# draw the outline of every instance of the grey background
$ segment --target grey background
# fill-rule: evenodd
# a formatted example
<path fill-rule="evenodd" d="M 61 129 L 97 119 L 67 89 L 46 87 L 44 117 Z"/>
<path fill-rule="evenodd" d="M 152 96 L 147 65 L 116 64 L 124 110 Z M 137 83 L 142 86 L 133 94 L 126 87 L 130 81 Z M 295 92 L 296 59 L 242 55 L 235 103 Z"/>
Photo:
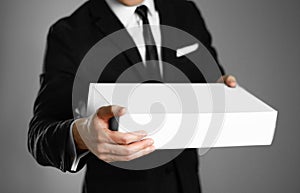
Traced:
<path fill-rule="evenodd" d="M 201 158 L 201 176 L 204 193 L 277 193 L 284 192 L 295 193 L 300 192 L 300 154 L 300 131 L 299 127 L 300 103 L 299 74 L 300 46 L 300 2 L 296 0 L 199 0 L 197 3 L 200 7 L 212 34 L 222 62 L 228 73 L 234 74 L 238 79 L 238 83 L 279 111 L 279 115 L 275 139 L 272 146 L 262 147 L 224 148 L 214 149 Z M 1 125 L 0 134 L 0 151 L 1 155 L 0 164 L 0 192 L 7 192 L 20 193 L 27 192 L 36 193 L 80 192 L 83 173 L 75 174 L 65 174 L 54 168 L 47 168 L 39 166 L 30 155 L 27 150 L 26 140 L 29 120 L 32 115 L 32 105 L 39 87 L 38 76 L 41 70 L 47 32 L 50 25 L 58 19 L 69 14 L 81 4 L 83 0 L 31 0 L 23 1 L 12 0 L 1 3 L 0 10 L 0 88 L 1 92 L 0 105 L 1 109 L 0 120 Z"/>

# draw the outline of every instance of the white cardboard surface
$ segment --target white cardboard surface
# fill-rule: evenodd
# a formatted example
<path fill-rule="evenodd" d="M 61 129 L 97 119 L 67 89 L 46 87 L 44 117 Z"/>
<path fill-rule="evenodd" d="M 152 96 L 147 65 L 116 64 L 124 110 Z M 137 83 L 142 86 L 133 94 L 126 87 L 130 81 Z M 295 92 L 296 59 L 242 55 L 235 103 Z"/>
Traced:
<path fill-rule="evenodd" d="M 88 115 L 94 113 L 99 107 L 113 104 L 123 106 L 127 108 L 128 113 L 120 118 L 120 123 L 119 132 L 125 132 L 139 130 L 145 130 L 149 133 L 148 137 L 154 138 L 156 149 L 206 148 L 211 147 L 254 146 L 261 145 L 271 145 L 274 135 L 277 117 L 277 111 L 272 108 L 239 86 L 235 88 L 229 88 L 221 84 L 99 84 L 90 83 L 87 111 Z M 152 108 L 151 104 L 161 102 L 165 108 Z M 199 108 L 185 108 L 184 113 L 181 107 L 189 107 L 191 105 Z M 194 92 L 192 97 L 191 88 Z"/>

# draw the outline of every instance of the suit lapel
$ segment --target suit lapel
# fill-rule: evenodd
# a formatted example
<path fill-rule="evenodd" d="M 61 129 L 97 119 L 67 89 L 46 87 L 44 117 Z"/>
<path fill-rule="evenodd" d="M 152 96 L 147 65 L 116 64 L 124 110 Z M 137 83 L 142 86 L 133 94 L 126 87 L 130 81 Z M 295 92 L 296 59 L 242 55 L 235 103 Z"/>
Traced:
<path fill-rule="evenodd" d="M 183 36 L 181 30 L 184 30 L 184 26 L 185 22 L 184 17 L 180 12 L 180 7 L 178 4 L 178 2 L 174 3 L 174 0 L 155 0 L 156 8 L 160 15 L 161 26 L 162 46 L 162 60 L 167 63 L 172 65 L 163 65 L 164 70 L 164 78 L 165 82 L 170 82 L 181 83 L 193 80 L 197 80 L 202 76 L 198 73 L 197 69 L 194 64 L 185 57 L 178 58 L 176 55 L 176 49 L 177 49 L 186 45 L 189 45 L 194 42 L 193 38 L 186 38 L 190 36 Z M 184 76 L 181 74 L 184 73 Z"/>
<path fill-rule="evenodd" d="M 161 27 L 161 33 L 162 45 L 161 43 L 162 48 L 161 50 L 162 58 L 163 62 L 170 64 L 176 68 L 176 51 L 171 49 L 170 48 L 170 47 L 174 48 L 177 47 L 178 37 L 174 32 L 175 32 L 173 29 L 171 34 L 169 30 L 173 28 L 171 27 L 178 27 L 178 19 L 175 17 L 179 14 L 175 12 L 174 6 L 172 1 L 164 0 L 155 0 L 155 2 L 156 8 L 159 13 L 160 17 L 160 24 L 164 27 Z M 171 73 L 175 71 L 168 65 L 163 65 L 164 77 L 165 82 L 176 82 L 177 76 L 173 73 Z"/>
<path fill-rule="evenodd" d="M 160 17 L 160 25 L 167 26 L 176 26 L 176 17 L 175 19 L 176 14 L 173 13 L 172 4 L 172 2 L 169 3 L 167 0 L 155 0 L 155 5 Z M 167 31 L 162 29 L 161 31 L 162 47 L 162 60 L 167 62 L 169 60 L 174 58 L 173 54 L 168 49 L 167 50 L 165 45 L 169 45 L 169 35 Z"/>
<path fill-rule="evenodd" d="M 104 0 L 91 0 L 91 4 L 90 9 L 91 9 L 91 13 L 95 19 L 95 23 L 99 30 L 103 33 L 104 37 L 108 37 L 115 46 L 120 49 L 120 54 L 123 49 L 126 52 L 122 52 L 126 57 L 129 61 L 129 66 L 142 62 L 142 59 L 134 42 L 128 32 L 127 32 L 122 24 L 112 11 Z M 114 35 L 108 36 L 111 34 L 122 29 L 122 33 L 118 33 L 118 35 Z"/>

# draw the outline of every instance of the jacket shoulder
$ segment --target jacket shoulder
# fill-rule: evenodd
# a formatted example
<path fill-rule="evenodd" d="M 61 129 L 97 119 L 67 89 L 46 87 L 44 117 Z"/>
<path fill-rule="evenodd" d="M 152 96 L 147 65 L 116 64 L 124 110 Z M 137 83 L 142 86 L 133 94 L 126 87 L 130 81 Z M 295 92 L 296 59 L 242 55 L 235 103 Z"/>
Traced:
<path fill-rule="evenodd" d="M 194 1 L 188 0 L 163 0 L 165 4 L 166 3 L 172 4 L 172 5 L 175 9 L 179 9 L 183 11 L 192 10 L 198 10 L 198 9 Z"/>
<path fill-rule="evenodd" d="M 88 1 L 83 4 L 72 13 L 68 16 L 62 18 L 58 20 L 53 24 L 52 24 L 50 28 L 50 32 L 53 31 L 61 32 L 65 30 L 69 31 L 70 30 L 78 28 L 83 28 L 89 23 L 90 23 L 91 18 L 90 17 L 90 13 L 89 9 L 90 5 L 90 1 Z"/>

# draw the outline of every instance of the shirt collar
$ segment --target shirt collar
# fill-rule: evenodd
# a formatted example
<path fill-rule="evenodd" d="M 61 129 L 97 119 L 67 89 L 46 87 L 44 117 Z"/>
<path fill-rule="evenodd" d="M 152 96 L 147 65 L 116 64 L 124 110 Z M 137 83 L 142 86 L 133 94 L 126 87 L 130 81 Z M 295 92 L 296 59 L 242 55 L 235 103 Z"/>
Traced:
<path fill-rule="evenodd" d="M 124 26 L 127 26 L 131 18 L 134 14 L 137 7 L 143 5 L 147 6 L 147 7 L 149 11 L 149 15 L 152 16 L 156 13 L 154 2 L 153 0 L 144 0 L 141 4 L 133 6 L 128 6 L 124 5 L 117 0 L 105 0 L 114 13 L 118 18 Z"/>

